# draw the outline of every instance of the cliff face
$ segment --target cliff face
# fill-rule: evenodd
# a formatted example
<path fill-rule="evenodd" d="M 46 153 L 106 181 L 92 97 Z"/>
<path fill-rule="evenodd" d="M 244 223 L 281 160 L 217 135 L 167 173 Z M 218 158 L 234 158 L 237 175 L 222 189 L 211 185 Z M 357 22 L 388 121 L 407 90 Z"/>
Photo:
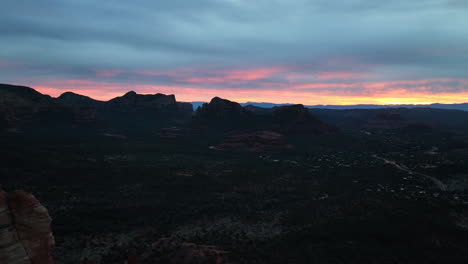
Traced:
<path fill-rule="evenodd" d="M 309 112 L 309 110 L 302 105 L 293 105 L 287 106 L 275 107 L 272 112 L 271 117 L 271 124 L 273 124 L 273 130 L 288 134 L 316 134 L 314 135 L 333 133 L 337 131 L 336 128 L 325 123 L 320 120 L 315 116 Z"/>
<path fill-rule="evenodd" d="M 51 219 L 47 211 L 34 196 L 22 191 L 16 191 L 9 193 L 0 190 L 0 263 L 29 264 L 49 264 L 53 263 L 52 254 L 52 249 L 54 245 L 54 238 L 51 231 Z"/>
<path fill-rule="evenodd" d="M 176 109 L 177 105 L 176 100 L 174 95 L 168 95 L 160 94 L 148 95 L 138 94 L 133 91 L 131 91 L 120 97 L 117 97 L 107 102 L 108 107 L 117 108 L 121 110 L 134 110 L 157 109 L 162 109 L 170 107 Z"/>
<path fill-rule="evenodd" d="M 218 97 L 214 97 L 208 104 L 204 103 L 196 112 L 197 117 L 202 120 L 230 121 L 236 120 L 240 118 L 248 116 L 249 113 L 239 104 L 225 99 L 222 99 Z"/>
<path fill-rule="evenodd" d="M 211 130 L 221 130 L 228 131 L 251 127 L 252 123 L 254 123 L 254 114 L 245 110 L 240 104 L 228 100 L 215 97 L 209 103 L 205 103 L 196 110 L 193 121 L 194 127 Z"/>

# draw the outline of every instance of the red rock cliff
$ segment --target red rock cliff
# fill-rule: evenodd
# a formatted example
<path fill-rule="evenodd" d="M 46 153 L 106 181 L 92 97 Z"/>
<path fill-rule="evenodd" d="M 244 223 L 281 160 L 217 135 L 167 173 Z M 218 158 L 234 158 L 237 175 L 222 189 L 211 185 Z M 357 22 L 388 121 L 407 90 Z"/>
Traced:
<path fill-rule="evenodd" d="M 54 245 L 54 238 L 51 231 L 51 219 L 46 208 L 40 204 L 38 200 L 32 195 L 22 191 L 15 191 L 10 193 L 6 193 L 0 190 L 0 263 L 29 264 L 49 264 L 53 263 L 52 254 L 52 249 Z"/>

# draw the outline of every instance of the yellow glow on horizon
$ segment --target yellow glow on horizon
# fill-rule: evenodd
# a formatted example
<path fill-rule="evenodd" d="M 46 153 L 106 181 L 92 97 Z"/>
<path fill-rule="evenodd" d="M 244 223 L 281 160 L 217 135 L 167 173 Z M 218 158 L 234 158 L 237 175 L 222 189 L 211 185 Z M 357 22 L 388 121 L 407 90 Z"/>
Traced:
<path fill-rule="evenodd" d="M 55 97 L 66 91 L 71 91 L 80 94 L 85 95 L 98 100 L 108 100 L 121 95 L 130 90 L 134 90 L 138 93 L 147 94 L 161 93 L 168 94 L 175 94 L 177 101 L 189 102 L 194 101 L 200 101 L 209 102 L 212 98 L 216 96 L 241 103 L 249 102 L 264 102 L 280 104 L 285 103 L 291 103 L 309 105 L 351 105 L 362 104 L 393 105 L 410 104 L 425 105 L 435 103 L 449 104 L 462 103 L 468 103 L 468 91 L 448 93 L 447 92 L 431 93 L 423 91 L 414 92 L 400 89 L 381 91 L 367 91 L 365 95 L 349 91 L 338 94 L 332 91 L 309 91 L 293 89 L 287 90 L 247 89 L 216 89 L 185 87 L 167 86 L 142 85 L 132 86 L 109 83 L 100 83 L 84 81 L 69 81 L 65 83 L 53 83 L 41 85 L 30 85 L 34 88 L 41 92 Z"/>

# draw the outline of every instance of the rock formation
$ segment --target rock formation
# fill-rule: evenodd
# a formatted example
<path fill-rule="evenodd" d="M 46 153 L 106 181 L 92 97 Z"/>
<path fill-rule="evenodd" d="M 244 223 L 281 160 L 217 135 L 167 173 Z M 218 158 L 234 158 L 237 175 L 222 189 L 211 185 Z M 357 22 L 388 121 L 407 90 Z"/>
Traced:
<path fill-rule="evenodd" d="M 30 107 L 39 104 L 46 104 L 52 102 L 53 98 L 47 95 L 44 95 L 31 88 L 23 86 L 10 85 L 4 84 L 0 84 L 0 106 Z"/>
<path fill-rule="evenodd" d="M 49 264 L 53 263 L 52 254 L 52 249 L 54 245 L 54 238 L 51 231 L 51 219 L 45 207 L 41 205 L 37 199 L 32 195 L 22 191 L 16 191 L 9 193 L 0 190 L 0 263 L 23 264 Z"/>
<path fill-rule="evenodd" d="M 252 113 L 244 109 L 240 104 L 224 99 L 215 96 L 209 103 L 205 103 L 197 109 L 194 115 L 193 122 L 192 124 L 194 128 L 215 131 L 228 131 L 237 130 L 245 128 L 252 128 L 255 123 L 255 115 Z"/>
<path fill-rule="evenodd" d="M 224 99 L 218 97 L 214 97 L 208 104 L 204 103 L 197 111 L 197 116 L 201 118 L 218 120 L 227 119 L 231 119 L 235 118 L 236 119 L 243 116 L 246 116 L 248 113 L 240 104 Z"/>
<path fill-rule="evenodd" d="M 160 94 L 148 95 L 138 94 L 133 91 L 131 91 L 120 97 L 117 97 L 107 102 L 108 107 L 117 108 L 123 111 L 128 110 L 134 110 L 157 109 L 161 109 L 170 108 L 177 109 L 177 105 L 176 100 L 174 95 L 168 95 Z"/>
<path fill-rule="evenodd" d="M 59 125 L 65 125 L 69 126 L 95 120 L 95 109 L 76 105 L 65 105 L 59 99 L 55 99 L 47 95 L 42 94 L 29 87 L 8 85 L 0 85 L 0 125 L 3 129 L 18 130 L 26 127 L 30 127 L 36 125 L 49 124 L 54 126 Z M 66 95 L 69 98 L 74 96 Z"/>
<path fill-rule="evenodd" d="M 174 95 L 155 94 L 149 95 L 138 94 L 132 91 L 108 101 L 100 101 L 71 92 L 65 92 L 56 99 L 42 94 L 29 87 L 0 84 L 0 130 L 32 130 L 37 127 L 54 129 L 58 126 L 64 128 L 87 127 L 91 124 L 95 127 L 111 129 L 131 128 L 135 127 L 141 130 L 148 130 L 163 126 L 178 124 L 179 125 L 191 120 L 193 109 L 190 103 L 177 102 Z"/>
<path fill-rule="evenodd" d="M 68 105 L 87 106 L 96 106 L 101 105 L 105 102 L 95 100 L 89 97 L 81 95 L 71 92 L 66 92 L 62 94 L 56 100 L 60 102 L 60 103 Z"/>
<path fill-rule="evenodd" d="M 335 127 L 325 124 L 312 114 L 302 105 L 298 105 L 282 106 L 271 109 L 263 109 L 252 106 L 243 107 L 239 104 L 228 100 L 215 97 L 208 104 L 204 104 L 198 108 L 195 114 L 194 121 L 195 126 L 206 127 L 213 129 L 222 129 L 230 131 L 237 130 L 243 130 L 258 131 L 267 130 L 276 132 L 287 135 L 294 134 L 314 135 L 332 133 L 338 131 Z"/>
<path fill-rule="evenodd" d="M 315 134 L 313 135 L 333 133 L 338 130 L 334 127 L 324 123 L 312 114 L 304 106 L 299 104 L 300 105 L 295 105 L 276 107 L 273 110 L 271 118 L 272 130 L 287 134 Z"/>

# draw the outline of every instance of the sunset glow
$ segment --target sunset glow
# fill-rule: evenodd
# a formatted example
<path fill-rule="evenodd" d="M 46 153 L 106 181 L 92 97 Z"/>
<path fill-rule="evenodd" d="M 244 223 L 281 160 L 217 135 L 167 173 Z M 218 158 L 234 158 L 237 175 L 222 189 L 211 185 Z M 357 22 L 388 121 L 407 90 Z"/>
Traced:
<path fill-rule="evenodd" d="M 184 101 L 207 101 L 216 96 L 241 102 L 252 101 L 259 102 L 345 105 L 350 104 L 419 104 L 468 102 L 468 23 L 465 6 L 459 1 L 430 1 L 430 3 L 401 1 L 383 2 L 367 1 L 349 1 L 340 4 L 326 1 L 203 1 L 199 4 L 163 3 L 146 3 L 144 9 L 125 1 L 116 6 L 91 4 L 87 1 L 74 5 L 69 3 L 53 4 L 47 10 L 35 3 L 31 3 L 26 16 L 23 9 L 12 3 L 7 16 L 0 17 L 0 25 L 5 25 L 0 43 L 0 83 L 26 85 L 55 96 L 68 90 L 102 100 L 107 100 L 131 90 L 141 93 L 169 93 Z M 95 9 L 97 16 L 88 10 Z"/>
<path fill-rule="evenodd" d="M 342 105 L 361 104 L 420 104 L 443 103 L 461 103 L 468 102 L 468 91 L 450 92 L 451 87 L 443 87 L 443 83 L 458 83 L 464 86 L 468 84 L 468 79 L 437 79 L 415 80 L 380 82 L 353 82 L 343 83 L 335 82 L 325 83 L 321 82 L 304 84 L 291 82 L 287 83 L 278 82 L 258 83 L 258 86 L 241 88 L 241 87 L 229 89 L 203 88 L 203 86 L 211 84 L 214 77 L 194 82 L 188 81 L 182 85 L 151 85 L 145 84 L 135 85 L 121 84 L 110 82 L 75 80 L 54 81 L 35 84 L 26 84 L 34 87 L 41 92 L 54 96 L 58 96 L 65 91 L 71 91 L 100 100 L 107 100 L 122 95 L 126 92 L 132 90 L 145 94 L 163 93 L 168 94 L 175 94 L 179 101 L 208 101 L 213 97 L 218 96 L 240 102 L 300 103 L 309 105 L 324 104 Z M 224 85 L 237 84 L 244 80 L 253 81 L 255 77 L 261 79 L 265 75 L 248 75 L 244 79 L 236 74 L 228 75 L 225 80 L 219 77 L 219 83 Z M 436 93 L 430 90 L 435 87 L 442 91 Z M 195 82 L 198 86 L 193 86 Z"/>

